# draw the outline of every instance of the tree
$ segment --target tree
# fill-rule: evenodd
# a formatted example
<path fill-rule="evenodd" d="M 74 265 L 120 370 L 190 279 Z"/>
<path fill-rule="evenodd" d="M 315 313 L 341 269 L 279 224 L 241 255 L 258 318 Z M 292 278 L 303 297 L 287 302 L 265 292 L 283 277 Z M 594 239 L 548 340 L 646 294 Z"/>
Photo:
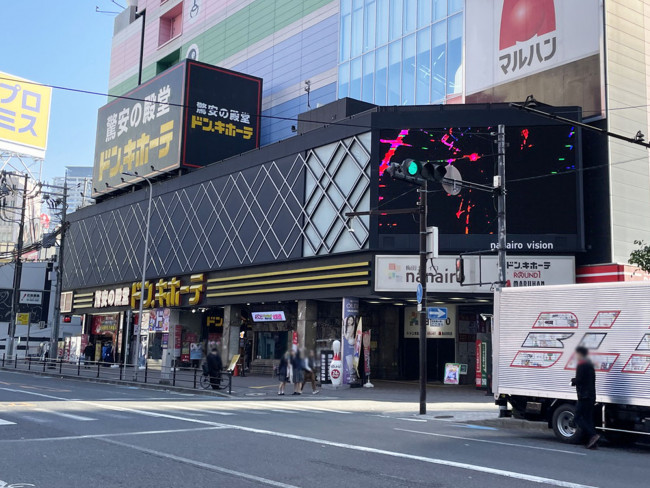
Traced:
<path fill-rule="evenodd" d="M 650 273 L 650 244 L 646 244 L 644 241 L 636 240 L 635 239 L 634 244 L 639 246 L 639 249 L 633 251 L 630 255 L 629 261 L 631 265 L 632 264 L 637 266 L 644 271 Z"/>

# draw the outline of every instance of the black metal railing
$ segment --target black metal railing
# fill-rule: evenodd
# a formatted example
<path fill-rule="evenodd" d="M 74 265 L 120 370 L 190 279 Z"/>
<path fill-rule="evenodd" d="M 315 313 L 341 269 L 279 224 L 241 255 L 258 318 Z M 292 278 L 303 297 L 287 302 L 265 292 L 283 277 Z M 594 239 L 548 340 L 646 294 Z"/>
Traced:
<path fill-rule="evenodd" d="M 219 377 L 211 382 L 209 377 L 205 376 L 202 370 L 197 368 L 151 366 L 147 363 L 143 366 L 139 367 L 128 365 L 98 361 L 68 361 L 61 359 L 44 359 L 40 357 L 8 357 L 3 353 L 1 364 L 2 369 L 11 369 L 21 371 L 49 372 L 66 377 L 81 377 L 121 382 L 164 385 L 191 390 L 212 388 L 217 387 L 232 394 L 232 372 L 224 370 Z"/>

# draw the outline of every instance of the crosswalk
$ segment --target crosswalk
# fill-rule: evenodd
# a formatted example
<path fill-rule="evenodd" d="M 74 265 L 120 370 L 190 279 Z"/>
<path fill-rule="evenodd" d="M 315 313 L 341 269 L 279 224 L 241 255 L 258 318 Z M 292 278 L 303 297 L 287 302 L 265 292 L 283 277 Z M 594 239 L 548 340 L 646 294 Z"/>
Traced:
<path fill-rule="evenodd" d="M 261 402 L 247 402 L 225 403 L 220 405 L 210 404 L 194 404 L 187 402 L 179 403 L 157 403 L 152 406 L 143 405 L 138 407 L 139 412 L 121 408 L 115 409 L 108 405 L 104 408 L 94 408 L 89 412 L 77 410 L 64 410 L 44 407 L 34 404 L 1 412 L 0 427 L 13 426 L 26 423 L 47 424 L 59 423 L 63 421 L 84 422 L 123 422 L 136 421 L 142 418 L 142 412 L 170 415 L 175 419 L 180 418 L 220 421 L 215 419 L 237 418 L 249 416 L 257 417 L 278 415 L 307 416 L 332 414 L 337 415 L 348 415 L 354 413 L 345 411 L 328 409 L 324 407 Z"/>

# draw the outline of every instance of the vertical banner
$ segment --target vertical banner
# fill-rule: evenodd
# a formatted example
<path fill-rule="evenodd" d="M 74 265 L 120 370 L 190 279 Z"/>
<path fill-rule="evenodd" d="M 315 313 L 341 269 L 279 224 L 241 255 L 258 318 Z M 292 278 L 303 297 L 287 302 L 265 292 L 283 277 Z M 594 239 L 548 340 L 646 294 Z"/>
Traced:
<path fill-rule="evenodd" d="M 354 353 L 356 337 L 356 328 L 359 317 L 359 300 L 356 298 L 343 298 L 342 303 L 342 314 L 343 314 L 341 347 L 343 367 L 343 384 L 350 384 L 355 383 L 357 379 L 354 368 Z"/>
<path fill-rule="evenodd" d="M 475 379 L 475 385 L 477 388 L 481 388 L 482 378 L 481 358 L 481 354 L 482 346 L 481 348 L 482 340 L 476 340 L 476 356 Z"/>
<path fill-rule="evenodd" d="M 364 364 L 365 376 L 369 376 L 371 372 L 370 361 L 370 352 L 371 334 L 371 330 L 366 330 L 368 331 L 363 332 L 363 336 L 364 358 Z"/>
<path fill-rule="evenodd" d="M 362 320 L 363 319 L 359 318 L 356 333 L 354 351 L 354 355 L 353 359 L 354 369 L 357 375 L 357 377 L 361 378 L 362 374 L 359 374 L 359 364 L 362 345 L 363 332 L 362 327 Z"/>

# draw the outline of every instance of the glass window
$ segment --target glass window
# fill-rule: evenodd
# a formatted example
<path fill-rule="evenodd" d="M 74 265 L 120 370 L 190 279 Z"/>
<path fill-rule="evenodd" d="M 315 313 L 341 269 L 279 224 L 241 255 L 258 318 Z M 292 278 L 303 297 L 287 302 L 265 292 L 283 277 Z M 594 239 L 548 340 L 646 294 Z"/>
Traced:
<path fill-rule="evenodd" d="M 389 0 L 377 0 L 377 45 L 378 46 L 385 45 L 388 41 L 389 12 Z"/>
<path fill-rule="evenodd" d="M 376 16 L 376 4 L 375 0 L 372 0 L 367 2 L 364 12 L 364 37 L 363 52 L 367 52 L 375 48 L 376 30 L 377 19 Z"/>
<path fill-rule="evenodd" d="M 417 32 L 417 51 L 416 92 L 416 104 L 429 104 L 429 96 L 431 73 L 431 40 L 430 27 Z"/>
<path fill-rule="evenodd" d="M 432 0 L 418 0 L 418 12 L 417 14 L 418 18 L 417 20 L 418 28 L 426 26 L 431 23 L 432 7 Z"/>
<path fill-rule="evenodd" d="M 351 98 L 360 99 L 361 97 L 362 65 L 361 56 L 352 60 L 350 64 L 350 82 L 349 97 Z"/>
<path fill-rule="evenodd" d="M 340 53 L 339 57 L 341 62 L 349 60 L 350 54 L 351 30 L 351 15 L 341 13 L 341 23 L 340 30 L 341 28 L 340 39 Z"/>
<path fill-rule="evenodd" d="M 404 0 L 404 34 L 406 34 L 415 31 L 417 26 L 417 17 L 418 11 L 417 0 Z"/>
<path fill-rule="evenodd" d="M 401 98 L 401 105 L 413 105 L 415 101 L 415 81 L 416 59 L 416 40 L 415 35 L 411 35 L 403 39 L 403 53 L 402 58 L 403 62 L 402 71 Z"/>
<path fill-rule="evenodd" d="M 445 87 L 446 79 L 446 40 L 447 36 L 446 29 L 447 25 L 446 21 L 436 23 L 432 27 L 432 48 L 431 71 L 431 103 L 439 103 L 444 99 L 446 91 Z"/>
<path fill-rule="evenodd" d="M 338 77 L 338 98 L 343 98 L 348 97 L 349 91 L 350 68 L 349 63 L 345 62 L 339 66 Z"/>
<path fill-rule="evenodd" d="M 341 15 L 345 14 L 349 14 L 351 13 L 352 5 L 352 0 L 340 0 L 340 5 Z"/>
<path fill-rule="evenodd" d="M 362 42 L 363 36 L 363 0 L 354 0 L 353 6 L 351 26 L 351 57 L 355 57 L 361 54 L 363 46 Z"/>
<path fill-rule="evenodd" d="M 433 21 L 439 20 L 447 16 L 447 0 L 433 0 Z"/>
<path fill-rule="evenodd" d="M 375 92 L 374 103 L 378 105 L 387 105 L 387 47 L 384 46 L 376 50 L 375 57 L 375 65 L 376 69 L 375 78 Z"/>
<path fill-rule="evenodd" d="M 459 11 L 463 9 L 464 0 L 450 0 L 448 1 L 449 9 L 449 15 L 450 15 Z"/>
<path fill-rule="evenodd" d="M 398 38 L 402 36 L 403 10 L 403 0 L 390 0 L 389 27 L 389 38 L 391 41 Z"/>
<path fill-rule="evenodd" d="M 389 58 L 388 69 L 388 105 L 399 105 L 401 100 L 400 93 L 401 69 L 401 41 L 397 41 L 389 44 L 388 54 Z"/>
<path fill-rule="evenodd" d="M 459 14 L 449 18 L 448 23 L 447 74 L 447 94 L 454 94 L 462 92 L 462 47 L 463 15 Z"/>
<path fill-rule="evenodd" d="M 374 54 L 373 52 L 363 55 L 363 72 L 362 93 L 361 100 L 372 103 L 373 101 L 374 79 Z"/>

